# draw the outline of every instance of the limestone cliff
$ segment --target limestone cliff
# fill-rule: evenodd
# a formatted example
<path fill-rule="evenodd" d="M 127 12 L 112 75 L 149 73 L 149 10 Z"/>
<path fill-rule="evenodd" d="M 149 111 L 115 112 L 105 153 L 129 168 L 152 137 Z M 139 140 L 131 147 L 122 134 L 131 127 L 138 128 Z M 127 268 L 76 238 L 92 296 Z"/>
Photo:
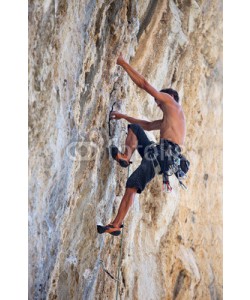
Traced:
<path fill-rule="evenodd" d="M 222 0 L 216 0 L 83 0 L 79 1 L 59 0 L 29 0 L 29 231 L 29 299 L 138 299 L 142 300 L 165 299 L 222 299 Z M 96 223 L 108 223 L 117 211 L 125 186 L 127 171 L 118 167 L 109 156 L 108 147 L 111 142 L 108 136 L 108 112 L 116 99 L 116 109 L 133 116 L 153 120 L 161 116 L 160 110 L 156 108 L 153 98 L 137 87 L 115 62 L 120 50 L 128 61 L 156 88 L 172 87 L 179 91 L 187 121 L 187 137 L 184 152 L 191 162 L 191 169 L 187 181 L 188 191 L 181 190 L 175 180 L 171 181 L 174 191 L 171 195 L 161 192 L 161 177 L 156 177 L 135 201 L 125 221 L 121 248 L 121 237 L 114 238 L 109 235 L 96 235 Z M 115 122 L 113 142 L 122 146 L 126 136 L 126 120 Z M 119 284 L 105 273 L 100 261 L 115 278 L 120 264 Z M 135 155 L 129 173 L 135 169 L 139 162 L 139 156 Z M 160 135 L 153 131 L 150 138 L 158 140 Z"/>

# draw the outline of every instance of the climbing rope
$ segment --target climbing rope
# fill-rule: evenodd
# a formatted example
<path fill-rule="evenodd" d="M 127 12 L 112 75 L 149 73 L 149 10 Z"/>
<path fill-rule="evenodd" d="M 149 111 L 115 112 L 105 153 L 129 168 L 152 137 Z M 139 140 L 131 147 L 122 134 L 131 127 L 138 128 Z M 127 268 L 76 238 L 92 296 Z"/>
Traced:
<path fill-rule="evenodd" d="M 119 290 L 120 276 L 120 272 L 122 260 L 123 241 L 124 235 L 123 231 L 122 229 L 120 243 L 120 248 L 118 260 L 118 265 L 116 275 L 117 273 L 116 278 L 105 268 L 103 260 L 100 260 L 100 263 L 103 270 L 110 278 L 117 282 L 116 287 L 116 298 L 114 299 L 118 300 Z M 129 171 L 130 166 L 128 166 L 128 169 L 127 177 L 128 179 L 129 175 L 130 169 Z M 124 227 L 124 222 L 123 225 Z"/>
<path fill-rule="evenodd" d="M 104 264 L 103 260 L 100 260 L 100 263 L 103 270 L 109 277 L 115 281 L 116 281 L 116 300 L 118 300 L 119 290 L 120 277 L 120 273 L 122 261 L 123 240 L 124 236 L 123 230 L 122 228 L 120 243 L 119 247 L 120 247 L 119 255 L 118 260 L 118 265 L 116 273 L 116 277 L 111 274 L 106 268 Z M 110 116 L 113 111 L 114 105 L 117 103 L 115 102 L 114 102 L 111 109 L 109 113 L 109 119 L 108 123 L 109 131 L 109 137 L 111 138 L 112 136 L 110 122 L 112 120 Z M 128 166 L 127 179 L 128 179 L 130 171 L 130 166 Z M 124 224 L 123 222 L 123 226 L 124 228 Z"/>
<path fill-rule="evenodd" d="M 120 242 L 120 248 L 119 259 L 118 263 L 117 276 L 118 282 L 117 280 L 116 291 L 116 300 L 118 300 L 119 286 L 120 280 L 119 282 L 120 276 L 120 272 L 122 260 L 121 257 L 122 259 L 122 254 L 123 238 L 123 230 L 122 230 Z M 129 176 L 130 167 L 129 165 L 128 167 L 127 180 Z M 124 223 L 123 224 L 124 226 Z"/>

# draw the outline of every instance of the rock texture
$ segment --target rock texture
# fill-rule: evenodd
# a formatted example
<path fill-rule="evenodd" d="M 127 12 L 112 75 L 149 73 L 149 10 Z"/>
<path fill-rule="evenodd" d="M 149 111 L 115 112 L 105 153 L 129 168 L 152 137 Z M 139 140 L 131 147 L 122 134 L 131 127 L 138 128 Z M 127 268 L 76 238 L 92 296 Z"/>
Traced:
<path fill-rule="evenodd" d="M 30 0 L 29 5 L 29 244 L 29 299 L 138 299 L 142 300 L 165 299 L 222 299 L 222 1 L 218 0 L 123 0 L 71 0 Z M 111 142 L 123 146 L 126 135 L 126 121 L 122 120 L 113 124 L 114 136 L 112 142 L 108 137 L 108 111 L 116 99 L 116 109 L 133 116 L 153 120 L 160 117 L 161 113 L 150 96 L 136 87 L 120 67 L 116 66 L 116 59 L 120 51 L 147 80 L 158 89 L 171 86 L 179 91 L 187 121 L 187 137 L 184 152 L 192 164 L 187 184 L 190 189 L 186 192 L 180 189 L 175 180 L 171 181 L 174 188 L 172 195 L 161 192 L 161 177 L 155 178 L 135 201 L 126 219 L 122 238 L 96 234 L 96 224 L 109 222 L 116 213 L 123 194 L 127 175 L 127 171 L 118 167 L 109 156 L 108 147 Z M 139 162 L 139 158 L 136 154 L 130 169 L 130 174 Z M 119 280 L 119 284 L 105 273 L 102 266 Z M 159 133 L 152 132 L 149 137 L 159 140 Z"/>

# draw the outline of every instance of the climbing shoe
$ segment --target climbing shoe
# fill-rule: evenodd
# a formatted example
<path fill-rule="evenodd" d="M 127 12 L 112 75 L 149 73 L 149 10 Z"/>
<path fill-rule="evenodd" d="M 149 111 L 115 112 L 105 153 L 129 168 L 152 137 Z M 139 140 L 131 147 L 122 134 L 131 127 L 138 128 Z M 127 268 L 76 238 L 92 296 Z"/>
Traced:
<path fill-rule="evenodd" d="M 125 168 L 128 167 L 131 162 L 127 159 L 127 156 L 121 153 L 116 146 L 111 146 L 111 152 L 112 158 L 116 160 L 120 165 L 120 166 Z"/>
<path fill-rule="evenodd" d="M 119 236 L 121 233 L 121 228 L 123 228 L 123 225 L 122 225 L 118 228 L 113 226 L 112 224 L 109 224 L 105 226 L 99 225 L 97 225 L 97 231 L 99 234 L 108 233 L 109 233 L 114 236 Z"/>

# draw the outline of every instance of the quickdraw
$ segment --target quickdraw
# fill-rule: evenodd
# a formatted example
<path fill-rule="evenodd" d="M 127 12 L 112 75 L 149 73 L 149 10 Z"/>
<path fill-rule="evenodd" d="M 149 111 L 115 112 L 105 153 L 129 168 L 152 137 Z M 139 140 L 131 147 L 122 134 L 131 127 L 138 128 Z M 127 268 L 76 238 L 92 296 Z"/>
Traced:
<path fill-rule="evenodd" d="M 109 277 L 110 277 L 114 280 L 118 282 L 120 281 L 117 279 L 106 269 L 102 260 L 100 260 L 101 265 L 105 273 L 106 272 L 107 273 Z"/>
<path fill-rule="evenodd" d="M 116 100 L 113 104 L 109 113 L 109 119 L 108 123 L 109 131 L 109 137 L 111 137 L 112 136 L 111 131 L 111 127 L 110 122 L 112 119 L 111 118 L 111 114 L 113 111 L 114 105 L 116 104 Z"/>

